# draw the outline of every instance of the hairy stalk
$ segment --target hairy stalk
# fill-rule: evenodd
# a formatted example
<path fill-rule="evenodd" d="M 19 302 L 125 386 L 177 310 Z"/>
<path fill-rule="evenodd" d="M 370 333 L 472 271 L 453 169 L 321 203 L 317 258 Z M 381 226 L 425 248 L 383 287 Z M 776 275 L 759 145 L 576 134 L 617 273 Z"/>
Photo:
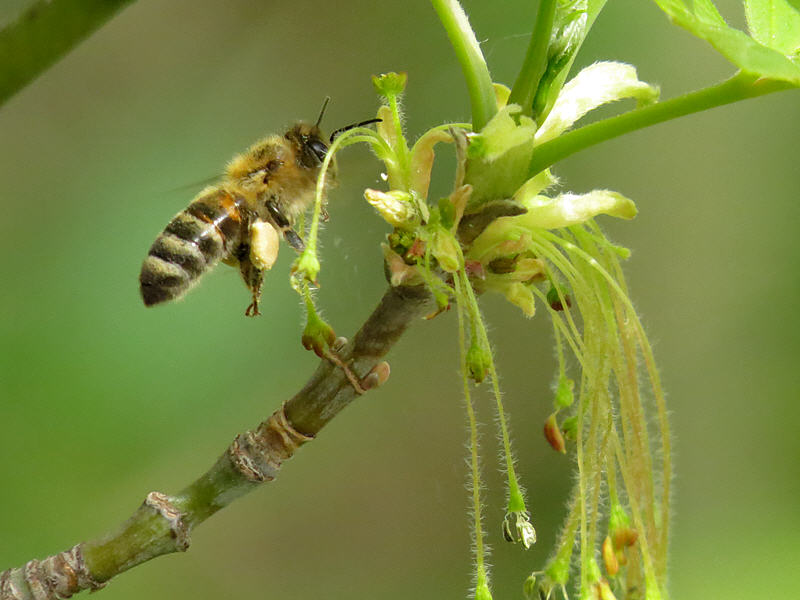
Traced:
<path fill-rule="evenodd" d="M 0 106 L 94 31 L 99 28 L 131 0 L 37 0 L 16 19 L 0 32 Z"/>
<path fill-rule="evenodd" d="M 457 299 L 458 330 L 461 359 L 461 367 L 465 405 L 467 410 L 470 439 L 470 468 L 472 495 L 472 504 L 476 570 L 475 595 L 476 599 L 482 598 L 489 594 L 488 579 L 485 562 L 484 535 L 482 525 L 482 509 L 480 495 L 481 484 L 479 462 L 479 444 L 477 426 L 477 421 L 471 397 L 469 384 L 467 360 L 467 348 L 465 330 L 465 310 L 463 305 L 466 298 L 463 290 L 469 287 L 468 281 L 462 280 L 462 274 L 458 272 L 453 274 Z"/>
<path fill-rule="evenodd" d="M 535 175 L 559 161 L 586 148 L 636 130 L 690 114 L 739 101 L 793 88 L 791 84 L 775 80 L 757 79 L 753 76 L 740 73 L 720 84 L 668 100 L 650 105 L 567 132 L 552 140 L 542 144 L 535 149 L 529 167 L 530 176 Z"/>
<path fill-rule="evenodd" d="M 32 560 L 22 567 L 7 570 L 0 574 L 0 600 L 58 600 L 87 589 L 96 590 L 117 574 L 158 556 L 188 549 L 192 529 L 239 497 L 256 488 L 258 484 L 275 478 L 282 463 L 293 455 L 300 446 L 312 440 L 321 429 L 356 397 L 356 391 L 343 370 L 327 360 L 322 360 L 316 371 L 303 388 L 256 428 L 239 435 L 207 472 L 173 497 L 152 491 L 143 503 L 119 529 L 97 539 L 81 543 L 69 550 L 40 561 Z M 354 338 L 340 350 L 338 356 L 365 383 L 376 375 L 380 384 L 388 375 L 387 367 L 380 361 L 411 323 L 429 313 L 434 302 L 424 286 L 390 288 Z"/>

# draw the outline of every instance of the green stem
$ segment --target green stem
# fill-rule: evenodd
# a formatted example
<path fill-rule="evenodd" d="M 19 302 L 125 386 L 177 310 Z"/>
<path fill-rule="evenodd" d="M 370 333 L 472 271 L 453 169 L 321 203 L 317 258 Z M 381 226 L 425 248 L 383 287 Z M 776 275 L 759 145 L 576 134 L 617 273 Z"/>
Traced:
<path fill-rule="evenodd" d="M 585 126 L 562 135 L 535 148 L 529 168 L 529 177 L 537 174 L 561 160 L 588 147 L 624 134 L 669 120 L 738 101 L 792 88 L 789 83 L 772 80 L 755 80 L 751 75 L 738 74 L 733 77 L 715 86 L 710 87 Z"/>
<path fill-rule="evenodd" d="M 466 81 L 472 109 L 472 125 L 473 131 L 479 132 L 497 111 L 497 105 L 491 77 L 477 40 L 468 20 L 466 13 L 456 0 L 431 0 L 434 7 L 446 31 L 462 69 Z"/>
<path fill-rule="evenodd" d="M 540 78 L 544 72 L 547 60 L 547 52 L 551 36 L 556 10 L 556 0 L 542 0 L 539 5 L 534 28 L 521 70 L 512 88 L 508 102 L 522 106 L 525 113 L 529 114 Z"/>
<path fill-rule="evenodd" d="M 38 0 L 0 32 L 0 106 L 54 63 L 90 34 L 101 26 L 131 0 Z"/>

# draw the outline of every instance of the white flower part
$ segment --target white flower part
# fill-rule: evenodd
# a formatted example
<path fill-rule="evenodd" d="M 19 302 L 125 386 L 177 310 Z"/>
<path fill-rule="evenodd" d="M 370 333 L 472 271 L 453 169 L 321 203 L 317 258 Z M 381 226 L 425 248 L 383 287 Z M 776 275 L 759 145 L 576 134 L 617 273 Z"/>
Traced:
<path fill-rule="evenodd" d="M 538 196 L 525 200 L 522 204 L 529 211 L 525 214 L 512 218 L 518 223 L 528 228 L 538 228 L 551 229 L 565 227 L 581 223 L 599 214 L 604 214 L 626 219 L 631 219 L 636 216 L 637 210 L 634 202 L 618 193 L 607 190 L 595 190 L 583 195 L 568 193 L 561 194 L 553 198 Z"/>
<path fill-rule="evenodd" d="M 548 168 L 528 180 L 514 193 L 513 200 L 520 203 L 525 203 L 530 198 L 534 197 L 559 182 L 558 178 L 553 175 Z"/>
<path fill-rule="evenodd" d="M 391 225 L 395 227 L 407 227 L 413 224 L 417 213 L 413 206 L 412 197 L 409 193 L 397 190 L 387 192 L 371 189 L 366 189 L 364 193 L 366 199 L 371 205 L 375 207 L 384 219 Z"/>
<path fill-rule="evenodd" d="M 526 317 L 530 318 L 535 315 L 535 298 L 529 286 L 519 282 L 514 282 L 507 287 L 505 291 L 506 299 L 517 306 L 522 310 Z M 517 527 L 517 534 L 522 540 L 527 549 L 531 544 L 535 542 L 535 533 L 532 535 L 518 524 Z M 532 530 L 532 526 L 528 523 L 528 527 Z"/>
<path fill-rule="evenodd" d="M 568 129 L 578 120 L 590 111 L 604 104 L 627 98 L 635 98 L 640 104 L 656 101 L 659 94 L 659 89 L 639 80 L 635 68 L 629 64 L 614 62 L 598 62 L 582 70 L 570 81 L 563 88 L 545 121 L 535 134 L 535 144 L 541 144 L 558 136 Z"/>
<path fill-rule="evenodd" d="M 277 259 L 280 243 L 280 238 L 279 233 L 273 225 L 264 221 L 255 221 L 250 227 L 250 260 L 255 267 L 261 270 L 267 270 L 271 269 Z"/>

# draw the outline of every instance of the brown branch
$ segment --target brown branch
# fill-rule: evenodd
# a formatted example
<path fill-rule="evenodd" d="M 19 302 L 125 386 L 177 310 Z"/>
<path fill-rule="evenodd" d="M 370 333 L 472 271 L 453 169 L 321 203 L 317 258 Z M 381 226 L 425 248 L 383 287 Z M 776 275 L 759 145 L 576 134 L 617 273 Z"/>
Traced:
<path fill-rule="evenodd" d="M 293 455 L 298 448 L 309 441 L 357 396 L 356 390 L 342 368 L 324 359 L 305 386 L 266 420 L 253 430 L 240 434 L 207 472 L 174 497 L 152 491 L 142 504 L 118 530 L 100 538 L 78 544 L 69 550 L 39 561 L 31 560 L 22 567 L 8 570 L 0 574 L 0 600 L 56 600 L 69 597 L 83 590 L 99 590 L 115 575 L 158 556 L 188 549 L 192 529 L 219 510 L 265 481 L 271 481 L 276 477 L 282 463 Z M 367 390 L 383 382 L 388 375 L 388 366 L 380 361 L 412 322 L 431 312 L 433 301 L 424 286 L 390 288 L 354 338 L 338 350 L 338 356 L 360 380 L 360 387 Z"/>

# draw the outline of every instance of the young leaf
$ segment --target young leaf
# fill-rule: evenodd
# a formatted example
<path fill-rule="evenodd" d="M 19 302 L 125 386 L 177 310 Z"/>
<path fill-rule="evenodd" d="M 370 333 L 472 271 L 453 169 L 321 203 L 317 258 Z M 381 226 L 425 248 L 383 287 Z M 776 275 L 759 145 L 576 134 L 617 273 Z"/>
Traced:
<path fill-rule="evenodd" d="M 694 0 L 694 13 L 700 20 L 708 24 L 723 27 L 727 26 L 723 18 L 716 7 L 711 0 Z"/>
<path fill-rule="evenodd" d="M 669 16 L 672 21 L 698 37 L 707 41 L 727 59 L 746 73 L 760 77 L 789 82 L 800 87 L 800 66 L 794 63 L 781 52 L 760 43 L 743 32 L 726 25 L 710 0 L 693 0 L 694 11 L 689 10 L 683 0 L 653 0 Z M 754 11 L 768 23 L 779 14 L 787 13 L 792 9 L 789 5 L 782 9 L 772 8 L 778 0 L 761 0 L 755 3 L 764 10 Z M 772 36 L 783 46 L 792 44 L 787 40 L 792 38 L 790 32 Z M 765 31 L 776 31 L 778 26 L 767 26 Z M 761 31 L 768 37 L 772 34 Z"/>
<path fill-rule="evenodd" d="M 750 33 L 755 40 L 785 55 L 792 55 L 797 53 L 800 48 L 800 12 L 785 0 L 745 0 L 745 12 Z"/>
<path fill-rule="evenodd" d="M 588 112 L 604 104 L 627 98 L 634 98 L 642 105 L 658 100 L 658 88 L 639 81 L 635 67 L 624 63 L 610 62 L 599 62 L 585 68 L 563 87 L 549 115 L 535 135 L 536 144 L 540 144 L 559 136 Z"/>

